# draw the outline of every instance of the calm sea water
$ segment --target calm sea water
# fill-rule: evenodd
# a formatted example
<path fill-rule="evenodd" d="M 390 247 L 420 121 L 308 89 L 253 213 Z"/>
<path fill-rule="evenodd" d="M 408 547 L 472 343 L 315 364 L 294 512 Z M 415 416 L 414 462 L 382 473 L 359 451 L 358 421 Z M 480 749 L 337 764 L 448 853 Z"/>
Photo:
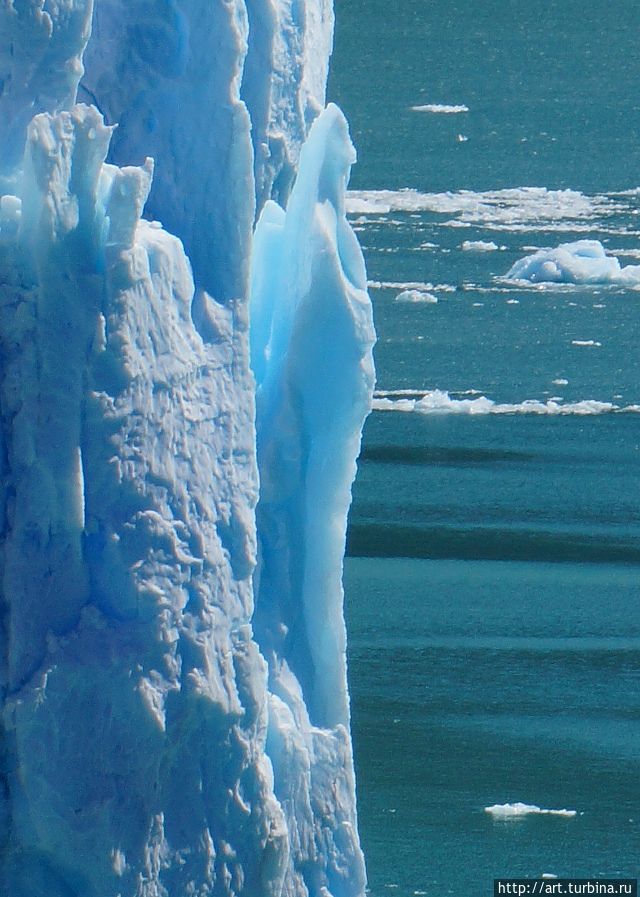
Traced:
<path fill-rule="evenodd" d="M 373 897 L 428 894 L 489 895 L 498 876 L 638 876 L 640 852 L 640 292 L 607 287 L 519 288 L 502 279 L 514 261 L 536 249 L 583 238 L 598 239 L 625 264 L 640 264 L 640 62 L 637 7 L 629 2 L 497 0 L 336 0 L 337 28 L 330 95 L 347 112 L 360 159 L 352 178 L 351 217 L 365 250 L 379 336 L 377 409 L 367 423 L 352 513 L 345 576 L 351 688 L 361 830 Z M 543 809 L 576 809 L 576 816 L 533 815 L 499 822 L 484 807 L 520 801 Z M 467 112 L 448 113 L 411 110 L 433 104 L 469 107 Z M 422 301 L 404 302 L 395 298 L 406 289 L 419 291 Z"/>

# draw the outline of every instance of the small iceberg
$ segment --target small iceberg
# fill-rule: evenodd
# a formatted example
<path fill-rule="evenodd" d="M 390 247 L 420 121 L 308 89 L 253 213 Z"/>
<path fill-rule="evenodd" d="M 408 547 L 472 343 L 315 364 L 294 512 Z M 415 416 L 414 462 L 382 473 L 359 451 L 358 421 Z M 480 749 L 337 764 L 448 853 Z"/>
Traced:
<path fill-rule="evenodd" d="M 497 251 L 499 248 L 496 242 L 479 240 L 474 241 L 466 240 L 461 245 L 461 249 L 464 251 L 469 251 L 486 252 Z"/>
<path fill-rule="evenodd" d="M 634 287 L 640 286 L 640 265 L 621 266 L 618 258 L 607 255 L 604 246 L 598 240 L 580 240 L 575 242 L 562 244 L 553 249 L 541 249 L 534 254 L 521 259 L 513 265 L 507 274 L 506 279 L 514 281 L 527 281 L 531 283 L 598 284 L 607 284 Z"/>
<path fill-rule="evenodd" d="M 577 816 L 577 811 L 565 809 L 544 809 L 534 805 L 529 805 L 521 802 L 517 802 L 512 804 L 494 805 L 484 808 L 484 811 L 495 818 L 508 819 L 521 818 L 530 815 L 547 815 L 571 818 Z"/>
<path fill-rule="evenodd" d="M 418 290 L 419 289 L 407 289 L 398 294 L 395 299 L 396 302 L 407 303 L 437 304 L 439 299 L 430 292 Z"/>

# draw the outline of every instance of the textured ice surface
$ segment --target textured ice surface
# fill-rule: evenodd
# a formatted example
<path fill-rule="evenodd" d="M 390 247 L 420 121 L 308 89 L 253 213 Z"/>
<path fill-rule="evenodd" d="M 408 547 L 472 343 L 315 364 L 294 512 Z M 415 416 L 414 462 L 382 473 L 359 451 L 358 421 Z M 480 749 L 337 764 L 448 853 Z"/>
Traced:
<path fill-rule="evenodd" d="M 97 0 L 92 38 L 85 56 L 86 73 L 80 87 L 80 98 L 96 104 L 110 122 L 118 122 L 108 159 L 120 165 L 152 156 L 157 166 L 146 211 L 182 240 L 193 267 L 196 284 L 220 302 L 243 297 L 246 283 L 250 233 L 255 211 L 255 193 L 260 207 L 273 191 L 285 200 L 294 175 L 300 147 L 316 114 L 323 108 L 329 56 L 332 47 L 333 15 L 331 0 L 228 0 L 224 2 L 153 0 L 131 3 L 126 0 Z M 255 152 L 255 180 L 251 174 Z"/>
<path fill-rule="evenodd" d="M 123 0 L 98 0 L 95 7 L 93 33 L 85 57 L 86 70 L 78 97 L 99 107 L 108 122 L 118 124 L 110 146 L 109 160 L 121 166 L 153 156 L 156 169 L 145 214 L 162 222 L 163 226 L 181 239 L 193 267 L 196 285 L 218 301 L 227 301 L 244 296 L 254 205 L 252 194 L 250 118 L 239 94 L 248 37 L 248 21 L 244 0 L 209 3 L 198 0 L 182 3 L 171 0 L 143 0 L 134 4 Z"/>
<path fill-rule="evenodd" d="M 251 114 L 257 203 L 259 211 L 269 197 L 285 202 L 292 184 L 301 146 L 316 115 L 324 108 L 326 83 L 333 36 L 333 2 L 327 0 L 246 0 L 249 23 L 248 55 L 244 67 L 241 95 Z"/>
<path fill-rule="evenodd" d="M 595 240 L 582 240 L 571 243 L 567 243 L 550 250 L 540 250 L 533 255 L 522 259 L 515 263 L 506 275 L 507 279 L 539 283 L 606 284 L 634 287 L 640 286 L 640 265 L 630 265 L 622 267 L 618 259 L 607 255 L 602 244 Z"/>
<path fill-rule="evenodd" d="M 350 484 L 372 386 L 370 314 L 362 256 L 344 216 L 344 192 L 353 153 L 343 118 L 334 107 L 320 117 L 300 158 L 300 171 L 286 211 L 268 202 L 264 221 L 275 215 L 283 231 L 273 237 L 283 268 L 274 271 L 260 224 L 253 267 L 256 342 L 264 338 L 259 416 L 261 496 L 259 527 L 254 378 L 249 365 L 249 265 L 256 194 L 249 114 L 240 97 L 249 52 L 260 53 L 257 13 L 271 16 L 277 39 L 296 49 L 263 66 L 279 84 L 293 59 L 301 66 L 284 96 L 301 115 L 284 135 L 290 156 L 263 169 L 263 192 L 288 167 L 290 182 L 300 145 L 322 104 L 331 32 L 331 8 L 322 0 L 247 8 L 242 1 L 126 4 L 100 0 L 82 96 L 102 109 L 73 102 L 91 10 L 70 0 L 45 7 L 36 0 L 0 11 L 0 56 L 6 77 L 0 165 L 0 412 L 1 416 L 0 563 L 1 686 L 0 893 L 9 897 L 340 897 L 364 893 L 364 867 L 357 834 L 346 684 L 340 571 Z M 288 580 L 267 555 L 271 542 L 292 561 Z M 276 133 L 282 102 L 272 95 L 264 133 Z M 296 519 L 270 504 L 277 493 Z"/>
<path fill-rule="evenodd" d="M 92 5 L 91 0 L 61 0 L 55 3 L 34 2 L 4 2 L 0 8 L 0 175 L 9 176 L 22 159 L 27 125 L 35 114 L 41 112 L 54 112 L 74 102 L 78 83 L 83 73 L 81 56 L 90 34 Z M 0 194 L 7 192 L 0 181 Z"/>

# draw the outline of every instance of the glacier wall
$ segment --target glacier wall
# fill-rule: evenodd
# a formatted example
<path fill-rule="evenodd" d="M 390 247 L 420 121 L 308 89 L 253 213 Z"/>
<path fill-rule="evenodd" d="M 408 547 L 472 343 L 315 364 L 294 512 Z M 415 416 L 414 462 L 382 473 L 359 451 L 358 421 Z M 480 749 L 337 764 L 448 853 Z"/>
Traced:
<path fill-rule="evenodd" d="M 85 54 L 86 72 L 80 86 L 80 99 L 96 104 L 108 122 L 118 122 L 111 146 L 109 160 L 122 166 L 147 155 L 154 157 L 157 167 L 145 212 L 181 238 L 192 265 L 197 285 L 222 302 L 246 296 L 247 272 L 254 215 L 271 195 L 285 203 L 294 176 L 301 146 L 315 117 L 323 108 L 333 32 L 332 0 L 146 0 L 133 4 L 125 0 L 97 0 L 92 38 Z"/>
<path fill-rule="evenodd" d="M 357 835 L 340 572 L 349 497 L 362 424 L 371 402 L 373 333 L 362 256 L 344 215 L 344 191 L 354 157 L 345 121 L 335 106 L 322 111 L 333 21 L 328 0 L 146 0 L 140 3 L 18 0 L 0 9 L 0 461 L 0 699 L 0 893 L 9 897 L 359 896 L 364 890 L 364 866 Z"/>

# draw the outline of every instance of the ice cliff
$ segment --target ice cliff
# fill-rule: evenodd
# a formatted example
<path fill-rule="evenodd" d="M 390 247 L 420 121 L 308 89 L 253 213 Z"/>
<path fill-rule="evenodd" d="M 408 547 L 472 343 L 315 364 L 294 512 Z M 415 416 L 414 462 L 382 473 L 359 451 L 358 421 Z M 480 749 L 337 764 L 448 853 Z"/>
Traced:
<path fill-rule="evenodd" d="M 354 157 L 345 121 L 335 106 L 322 111 L 332 28 L 332 9 L 326 0 L 145 0 L 139 3 L 17 0 L 0 7 L 0 459 L 1 694 L 0 893 L 9 897 L 346 897 L 364 892 L 364 866 L 357 836 L 340 578 L 348 504 L 362 424 L 371 402 L 373 332 L 362 256 L 344 215 L 344 191 Z"/>

